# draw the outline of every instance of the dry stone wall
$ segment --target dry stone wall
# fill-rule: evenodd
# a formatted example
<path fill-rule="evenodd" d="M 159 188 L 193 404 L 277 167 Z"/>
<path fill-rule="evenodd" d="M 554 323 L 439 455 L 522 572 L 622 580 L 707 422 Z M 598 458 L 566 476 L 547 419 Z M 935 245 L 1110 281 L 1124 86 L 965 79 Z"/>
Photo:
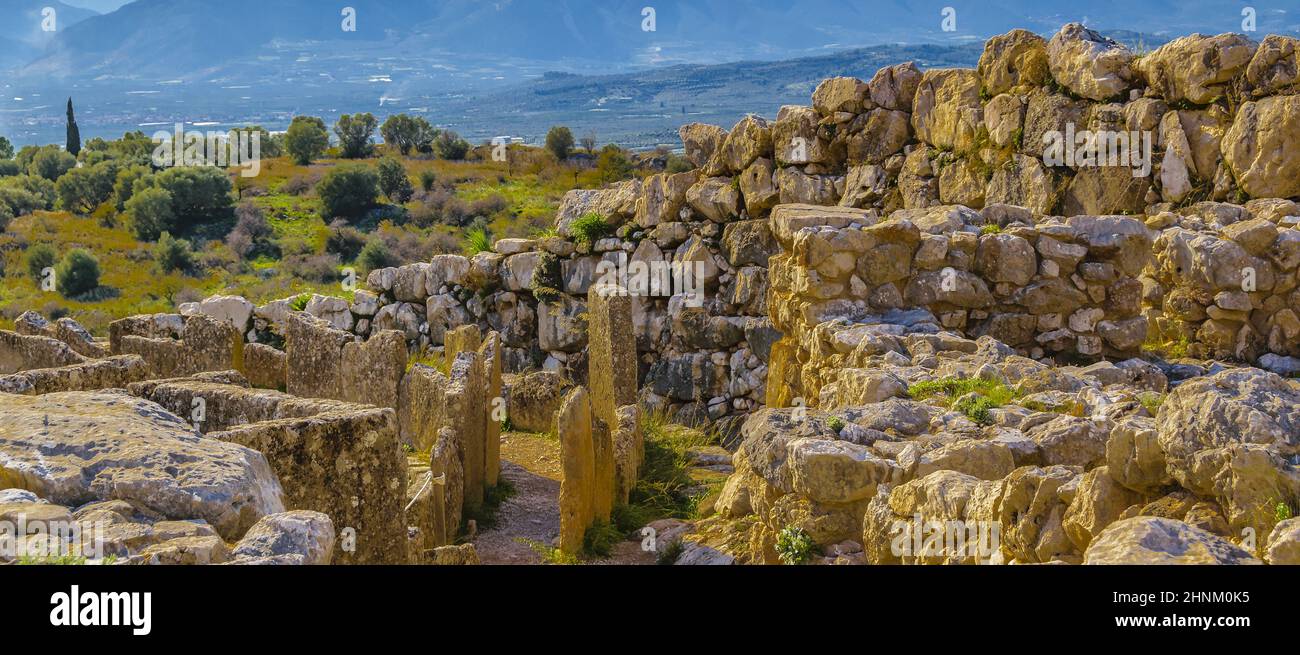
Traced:
<path fill-rule="evenodd" d="M 470 325 L 500 333 L 503 371 L 553 370 L 580 385 L 588 380 L 588 291 L 609 273 L 631 293 L 642 399 L 685 423 L 720 422 L 734 432 L 742 415 L 765 404 L 773 343 L 802 335 L 782 331 L 768 316 L 790 318 L 789 291 L 769 290 L 769 257 L 793 253 L 794 230 L 769 220 L 778 205 L 838 207 L 862 227 L 910 222 L 918 233 L 856 236 L 827 262 L 809 252 L 845 289 L 820 288 L 879 308 L 928 309 L 942 328 L 1001 337 L 1020 349 L 1094 358 L 1132 353 L 1145 338 L 1188 341 L 1194 352 L 1236 358 L 1285 370 L 1295 353 L 1295 239 L 1300 159 L 1288 145 L 1300 137 L 1294 39 L 1272 35 L 1259 44 L 1237 35 L 1183 37 L 1146 56 L 1073 23 L 1047 39 L 1019 29 L 989 40 L 976 69 L 922 70 L 910 62 L 880 69 L 868 80 L 835 77 L 818 86 L 808 106 L 785 106 L 773 117 L 747 116 L 730 129 L 693 123 L 680 129 L 686 156 L 697 168 L 568 193 L 556 213 L 556 237 L 500 240 L 491 253 L 434 256 L 430 261 L 373 272 L 350 300 L 313 296 L 305 311 L 358 336 L 391 329 L 403 333 L 412 352 L 439 351 L 458 327 Z M 228 319 L 254 341 L 274 343 L 291 299 L 255 308 L 228 297 L 186 307 Z M 703 290 L 704 302 L 692 307 L 681 288 L 640 288 L 647 272 L 667 270 L 689 264 Z M 1221 279 L 1199 283 L 1177 271 L 1188 259 L 1212 263 Z M 610 228 L 604 236 L 575 232 L 577 221 L 595 213 Z M 1229 280 L 1221 256 L 1243 260 Z M 952 292 L 939 285 L 948 269 L 957 273 Z M 832 268 L 856 253 L 852 274 Z M 1244 288 L 1241 269 L 1250 267 L 1255 277 Z M 1245 250 L 1215 245 L 1226 238 Z"/>

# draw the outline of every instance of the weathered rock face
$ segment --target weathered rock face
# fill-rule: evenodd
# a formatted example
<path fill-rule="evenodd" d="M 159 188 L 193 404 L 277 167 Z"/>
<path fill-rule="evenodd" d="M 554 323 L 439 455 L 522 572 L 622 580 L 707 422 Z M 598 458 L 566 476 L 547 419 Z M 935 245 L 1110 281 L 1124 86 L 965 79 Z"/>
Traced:
<path fill-rule="evenodd" d="M 1043 85 L 1050 77 L 1047 52 L 1047 43 L 1043 38 L 1025 30 L 1016 29 L 1006 34 L 990 38 L 979 61 L 978 70 L 983 86 L 983 91 L 990 96 L 1011 92 L 1017 92 Z"/>
<path fill-rule="evenodd" d="M 1077 95 L 1096 101 L 1103 101 L 1117 96 L 1128 89 L 1135 77 L 1132 67 L 1134 56 L 1126 47 L 1076 23 L 1071 23 L 1063 27 L 1048 43 L 1047 52 L 1050 69 L 1055 80 Z"/>
<path fill-rule="evenodd" d="M 516 377 L 505 385 L 505 393 L 508 417 L 513 429 L 526 432 L 541 433 L 550 431 L 553 427 L 555 414 L 559 409 L 567 390 L 563 378 L 557 373 L 544 371 Z"/>
<path fill-rule="evenodd" d="M 1226 34 L 1210 37 L 1195 34 L 1173 40 L 1138 61 L 1135 67 L 1150 87 L 1169 103 L 1188 102 L 1199 105 L 1207 104 L 1228 91 L 1232 81 L 1241 75 L 1254 56 L 1256 47 L 1247 37 L 1237 34 Z"/>
<path fill-rule="evenodd" d="M 1243 191 L 1255 198 L 1288 198 L 1300 195 L 1300 179 L 1294 173 L 1300 165 L 1300 157 L 1294 145 L 1300 138 L 1300 94 L 1265 98 L 1256 102 L 1247 102 L 1239 110 L 1223 141 L 1223 160 L 1232 170 Z"/>
<path fill-rule="evenodd" d="M 186 376 L 204 372 L 236 370 L 243 366 L 243 336 L 227 323 L 202 314 L 194 314 L 185 318 L 183 328 L 178 332 L 179 340 L 131 335 L 122 335 L 119 346 L 113 351 L 122 354 L 135 354 L 141 356 L 149 366 L 151 378 Z"/>
<path fill-rule="evenodd" d="M 7 374 L 36 369 L 56 368 L 85 362 L 85 358 L 74 351 L 66 344 L 49 336 L 30 336 L 4 330 L 0 330 L 0 374 Z"/>
<path fill-rule="evenodd" d="M 262 453 L 239 445 L 202 438 L 190 426 L 152 402 L 116 392 L 73 392 L 31 397 L 0 394 L 0 487 L 29 489 L 41 497 L 62 505 L 76 505 L 98 500 L 125 500 L 172 519 L 203 518 L 228 540 L 236 540 L 263 516 L 283 511 L 285 494 Z"/>
<path fill-rule="evenodd" d="M 1253 369 L 1239 369 L 1185 382 L 1170 394 L 1157 419 L 1158 442 L 1165 454 L 1169 475 L 1188 491 L 1220 501 L 1232 529 L 1253 528 L 1259 535 L 1269 534 L 1277 520 L 1271 509 L 1281 498 L 1294 498 L 1300 491 L 1300 471 L 1290 462 L 1300 451 L 1300 391 L 1277 375 Z"/>
<path fill-rule="evenodd" d="M 290 557 L 304 565 L 327 565 L 331 563 L 335 546 L 336 533 L 332 522 L 328 516 L 319 512 L 299 510 L 265 516 L 247 532 L 234 549 L 233 554 L 236 559 L 253 558 Z"/>
<path fill-rule="evenodd" d="M 959 69 L 925 71 L 918 86 L 911 123 L 917 138 L 934 146 L 947 149 L 966 150 L 974 145 L 976 133 L 983 120 L 980 98 L 980 77 L 975 71 Z"/>
<path fill-rule="evenodd" d="M 1300 70 L 1297 69 L 1296 46 L 1298 42 L 1295 38 L 1270 34 L 1263 39 L 1247 67 L 1245 76 L 1253 96 L 1274 95 L 1293 87 L 1300 78 Z"/>
<path fill-rule="evenodd" d="M 125 355 L 55 368 L 37 369 L 0 377 L 0 392 L 29 395 L 37 395 L 60 392 L 87 391 L 125 387 L 130 384 L 144 379 L 148 374 L 148 367 L 141 357 L 133 355 Z"/>
<path fill-rule="evenodd" d="M 1256 564 L 1261 563 L 1246 551 L 1219 537 L 1176 520 L 1151 517 L 1136 517 L 1114 523 L 1093 540 L 1085 555 L 1084 564 L 1155 564 L 1159 565 Z"/>

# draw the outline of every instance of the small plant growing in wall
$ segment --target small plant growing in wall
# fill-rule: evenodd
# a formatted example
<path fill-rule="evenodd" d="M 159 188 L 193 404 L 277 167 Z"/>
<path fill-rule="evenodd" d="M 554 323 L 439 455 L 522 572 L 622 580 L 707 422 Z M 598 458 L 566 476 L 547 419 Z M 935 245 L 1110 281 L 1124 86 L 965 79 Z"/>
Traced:
<path fill-rule="evenodd" d="M 550 303 L 558 301 L 561 294 L 558 288 L 562 285 L 561 266 L 558 256 L 548 252 L 544 252 L 538 257 L 538 262 L 530 282 L 530 289 L 537 300 L 544 303 Z"/>
<path fill-rule="evenodd" d="M 581 244 L 589 246 L 601 239 L 613 233 L 613 228 L 602 215 L 592 212 L 574 220 L 570 226 L 570 231 L 575 241 Z"/>
<path fill-rule="evenodd" d="M 812 560 L 816 545 L 804 529 L 793 526 L 786 526 L 778 535 L 776 546 L 776 550 L 782 563 L 786 565 L 801 565 L 806 564 Z"/>
<path fill-rule="evenodd" d="M 828 427 L 836 433 L 838 434 L 842 432 L 846 425 L 844 420 L 839 417 L 831 417 L 827 422 Z"/>

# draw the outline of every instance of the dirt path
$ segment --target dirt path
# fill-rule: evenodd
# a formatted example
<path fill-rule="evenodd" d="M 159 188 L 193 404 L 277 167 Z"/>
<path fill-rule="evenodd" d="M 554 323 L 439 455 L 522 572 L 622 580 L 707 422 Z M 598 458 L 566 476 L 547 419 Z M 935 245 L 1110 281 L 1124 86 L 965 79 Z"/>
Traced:
<path fill-rule="evenodd" d="M 486 565 L 543 564 L 543 559 L 527 542 L 552 546 L 559 533 L 559 489 L 562 476 L 558 441 L 544 435 L 510 433 L 502 435 L 502 478 L 513 486 L 514 494 L 501 504 L 494 527 L 481 532 L 473 541 L 481 562 Z M 584 563 L 597 564 L 653 564 L 654 555 L 640 552 L 639 542 L 627 541 L 617 546 L 610 559 Z"/>
<path fill-rule="evenodd" d="M 473 541 L 482 564 L 541 564 L 543 559 L 522 539 L 550 546 L 559 534 L 559 502 L 560 474 L 559 441 L 540 435 L 509 433 L 503 435 L 501 448 L 502 466 L 501 477 L 513 486 L 514 494 L 503 503 L 499 509 L 495 526 L 480 533 Z"/>

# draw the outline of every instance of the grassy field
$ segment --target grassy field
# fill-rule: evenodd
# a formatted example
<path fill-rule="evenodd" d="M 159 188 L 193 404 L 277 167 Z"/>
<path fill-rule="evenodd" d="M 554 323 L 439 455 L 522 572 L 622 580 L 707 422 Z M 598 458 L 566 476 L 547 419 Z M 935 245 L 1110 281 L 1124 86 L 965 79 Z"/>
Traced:
<path fill-rule="evenodd" d="M 99 335 L 105 333 L 108 322 L 134 314 L 173 311 L 177 303 L 193 301 L 218 293 L 242 295 L 257 303 L 304 293 L 341 295 L 340 270 L 355 263 L 327 247 L 334 229 L 321 218 L 321 202 L 312 187 L 341 160 L 325 159 L 303 167 L 285 158 L 263 160 L 260 174 L 253 178 L 233 177 L 237 204 L 248 201 L 260 209 L 271 229 L 271 252 L 262 249 L 244 259 L 220 239 L 194 240 L 194 264 L 185 272 L 164 273 L 154 259 L 154 244 L 137 241 L 128 227 L 129 218 L 108 201 L 88 217 L 62 211 L 38 212 L 16 218 L 0 236 L 0 328 L 11 329 L 15 318 L 26 310 L 37 310 L 49 317 L 71 316 Z M 509 163 L 471 156 L 467 161 L 401 158 L 416 195 L 399 209 L 389 204 L 377 219 L 347 225 L 354 238 L 382 240 L 397 262 L 422 261 L 436 254 L 462 251 L 467 230 L 484 227 L 494 239 L 531 236 L 549 228 L 563 193 L 574 188 L 595 188 L 601 185 L 599 171 L 561 165 L 544 150 L 512 147 Z M 74 248 L 86 248 L 100 262 L 101 288 L 88 296 L 70 299 L 54 291 L 43 291 L 28 271 L 25 254 L 32 245 L 50 244 L 60 258 Z M 430 172 L 433 182 L 428 191 L 421 187 Z M 377 159 L 361 160 L 373 166 Z"/>

